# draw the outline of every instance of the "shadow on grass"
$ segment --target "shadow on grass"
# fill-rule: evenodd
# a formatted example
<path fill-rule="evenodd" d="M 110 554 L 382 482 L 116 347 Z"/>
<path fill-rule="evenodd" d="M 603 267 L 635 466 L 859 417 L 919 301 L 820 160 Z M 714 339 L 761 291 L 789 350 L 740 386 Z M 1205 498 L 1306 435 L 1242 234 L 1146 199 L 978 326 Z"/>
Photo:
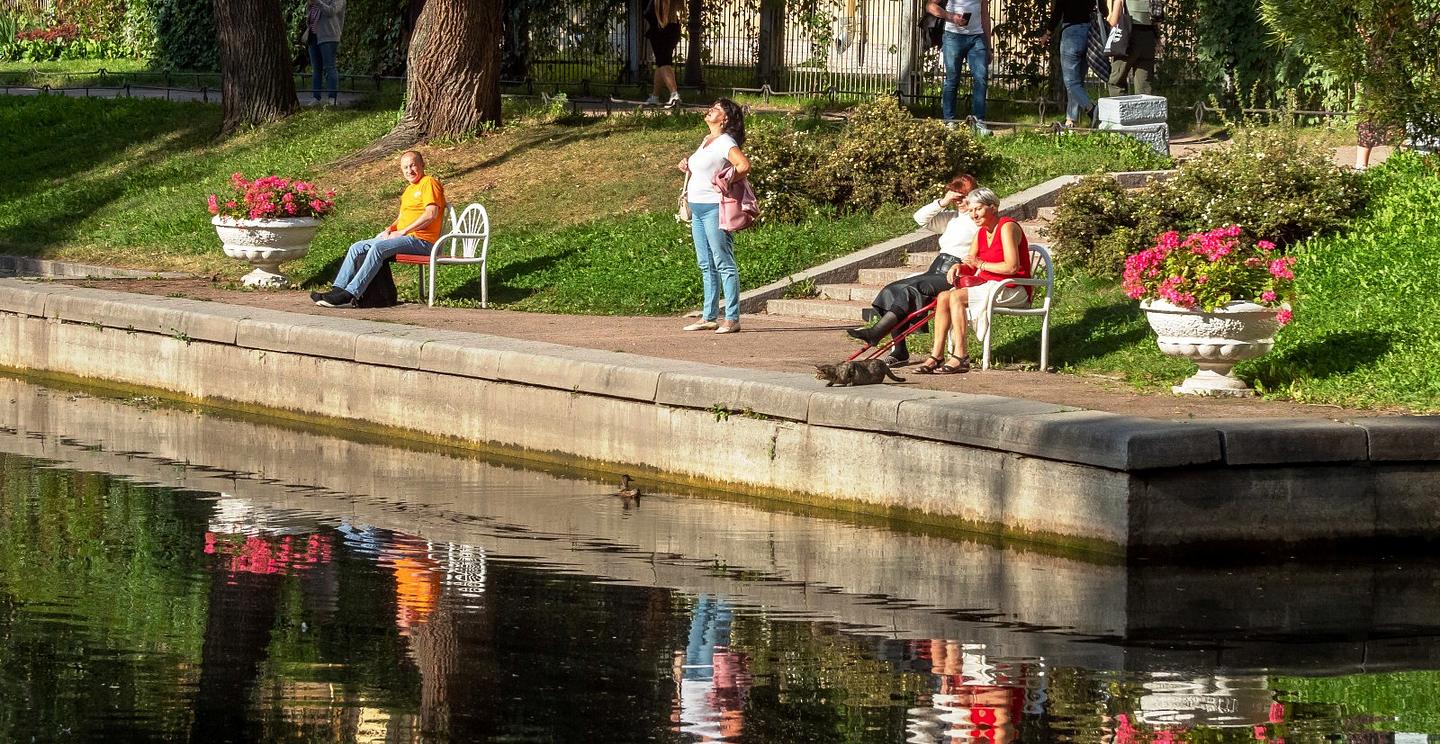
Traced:
<path fill-rule="evenodd" d="M 1143 340 L 1151 333 L 1143 321 L 1140 310 L 1134 303 L 1127 301 L 1087 308 L 1079 320 L 1056 324 L 1053 312 L 1050 339 L 1051 365 L 1073 364 L 1103 357 Z M 1005 341 L 993 350 L 996 358 L 1031 358 L 1038 353 L 1040 334 L 1037 321 L 1035 329 Z M 997 318 L 997 329 L 1007 321 L 1003 318 Z"/>
<path fill-rule="evenodd" d="M 0 122 L 20 136 L 0 138 L 0 158 L 9 165 L 4 185 L 0 185 L 0 200 L 8 201 L 37 192 L 55 191 L 51 208 L 26 214 L 0 231 L 0 240 L 28 255 L 43 255 L 45 246 L 71 237 L 75 226 L 98 208 L 124 196 L 133 186 L 131 172 L 138 166 L 155 164 L 180 152 L 203 148 L 210 140 L 219 117 L 194 116 L 174 117 L 177 108 L 149 101 L 68 99 L 55 96 L 3 101 Z M 128 156 L 121 169 L 100 177 L 86 175 L 100 170 L 106 163 L 120 163 Z M 169 138 L 165 145 L 135 154 L 133 148 L 163 138 Z M 56 189 L 56 185 L 78 180 L 85 182 L 81 188 Z M 23 136 L 24 132 L 47 132 L 40 142 Z"/>
<path fill-rule="evenodd" d="M 1393 343 L 1393 334 L 1375 330 L 1333 332 L 1319 338 L 1305 341 L 1289 349 L 1263 357 L 1251 363 L 1254 376 L 1268 387 L 1282 387 L 1301 380 L 1316 380 L 1347 374 L 1374 362 L 1389 351 Z"/>

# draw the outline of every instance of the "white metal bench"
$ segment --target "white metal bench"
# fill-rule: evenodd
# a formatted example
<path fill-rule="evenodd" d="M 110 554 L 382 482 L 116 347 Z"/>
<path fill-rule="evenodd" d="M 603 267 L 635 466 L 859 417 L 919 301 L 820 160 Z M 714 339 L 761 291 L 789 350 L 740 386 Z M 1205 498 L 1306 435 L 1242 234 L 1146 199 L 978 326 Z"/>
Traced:
<path fill-rule="evenodd" d="M 435 299 L 435 277 L 437 268 L 444 265 L 457 265 L 476 264 L 480 265 L 481 307 L 488 307 L 487 261 L 490 227 L 488 214 L 482 205 L 472 202 L 457 216 L 452 206 L 447 209 L 451 230 L 438 238 L 433 245 L 429 256 L 401 254 L 394 258 L 399 263 L 419 265 L 421 291 L 426 297 L 428 306 L 433 306 Z"/>
<path fill-rule="evenodd" d="M 982 369 L 989 369 L 991 361 L 991 341 L 994 315 L 1037 316 L 1042 318 L 1040 345 L 1040 371 L 1048 371 L 1048 336 L 1054 289 L 1054 265 L 1048 249 L 1044 245 L 1032 243 L 1029 247 L 1031 266 L 1031 278 L 1009 280 L 1006 284 L 1032 288 L 1039 298 L 1032 297 L 1030 305 L 1025 307 L 1007 307 L 994 305 L 996 292 L 990 293 L 980 318 L 972 318 L 983 346 Z"/>

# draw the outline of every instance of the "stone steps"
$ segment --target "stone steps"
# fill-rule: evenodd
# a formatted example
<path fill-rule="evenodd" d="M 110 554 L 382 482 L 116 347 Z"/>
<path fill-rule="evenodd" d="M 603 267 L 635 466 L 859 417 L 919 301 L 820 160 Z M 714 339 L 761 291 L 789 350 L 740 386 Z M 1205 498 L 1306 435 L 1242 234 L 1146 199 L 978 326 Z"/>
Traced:
<path fill-rule="evenodd" d="M 819 299 L 872 303 L 876 295 L 880 292 L 884 285 L 851 283 L 847 284 L 826 284 L 818 286 Z"/>
<path fill-rule="evenodd" d="M 923 272 L 933 261 L 939 252 L 929 251 L 907 253 L 896 267 L 859 269 L 857 280 L 851 283 L 825 283 L 816 286 L 816 297 L 810 298 L 769 300 L 766 304 L 766 313 L 771 315 L 817 319 L 856 324 L 863 323 L 863 311 L 870 306 L 876 296 L 886 284 Z M 1054 208 L 1046 207 L 1038 210 L 1036 218 L 1021 223 L 1029 240 L 1037 242 L 1048 242 L 1047 224 L 1054 214 Z"/>
<path fill-rule="evenodd" d="M 863 311 L 870 306 L 869 302 L 860 301 L 817 299 L 785 299 L 771 300 L 767 302 L 767 313 L 773 315 L 808 318 L 826 320 L 857 325 L 863 322 Z"/>

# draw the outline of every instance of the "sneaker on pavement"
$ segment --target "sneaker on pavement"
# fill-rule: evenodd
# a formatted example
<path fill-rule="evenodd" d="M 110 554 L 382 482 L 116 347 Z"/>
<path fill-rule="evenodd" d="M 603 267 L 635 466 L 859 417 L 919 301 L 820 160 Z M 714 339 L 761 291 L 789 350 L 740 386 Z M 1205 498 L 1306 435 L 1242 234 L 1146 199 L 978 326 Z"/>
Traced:
<path fill-rule="evenodd" d="M 721 322 L 715 332 L 717 334 L 721 334 L 738 333 L 740 330 L 740 324 L 738 320 L 731 321 L 727 320 Z"/>
<path fill-rule="evenodd" d="M 710 320 L 701 320 L 682 327 L 682 331 L 692 331 L 715 330 L 721 326 L 716 321 Z"/>
<path fill-rule="evenodd" d="M 318 306 L 332 308 L 345 308 L 353 306 L 354 296 L 349 292 L 342 288 L 335 288 L 323 295 L 316 303 Z"/>
<path fill-rule="evenodd" d="M 643 105 L 653 106 L 659 105 L 659 99 L 657 95 L 652 94 L 644 101 Z"/>
<path fill-rule="evenodd" d="M 681 104 L 682 100 L 678 91 L 672 93 L 665 106 L 672 107 Z"/>

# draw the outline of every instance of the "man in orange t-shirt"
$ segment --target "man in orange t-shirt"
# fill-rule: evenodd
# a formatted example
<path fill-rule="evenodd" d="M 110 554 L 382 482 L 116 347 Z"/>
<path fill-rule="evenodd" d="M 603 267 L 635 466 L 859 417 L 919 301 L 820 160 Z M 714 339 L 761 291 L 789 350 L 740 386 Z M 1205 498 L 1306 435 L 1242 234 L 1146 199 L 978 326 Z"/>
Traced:
<path fill-rule="evenodd" d="M 438 179 L 425 175 L 425 161 L 419 152 L 411 150 L 401 155 L 400 167 L 407 184 L 401 198 L 398 216 L 387 228 L 373 238 L 356 242 L 349 247 L 332 287 L 328 292 L 311 292 L 311 299 L 321 307 L 350 307 L 365 290 L 387 260 L 398 254 L 430 255 L 434 242 L 440 237 L 443 212 L 446 204 L 444 190 Z"/>

